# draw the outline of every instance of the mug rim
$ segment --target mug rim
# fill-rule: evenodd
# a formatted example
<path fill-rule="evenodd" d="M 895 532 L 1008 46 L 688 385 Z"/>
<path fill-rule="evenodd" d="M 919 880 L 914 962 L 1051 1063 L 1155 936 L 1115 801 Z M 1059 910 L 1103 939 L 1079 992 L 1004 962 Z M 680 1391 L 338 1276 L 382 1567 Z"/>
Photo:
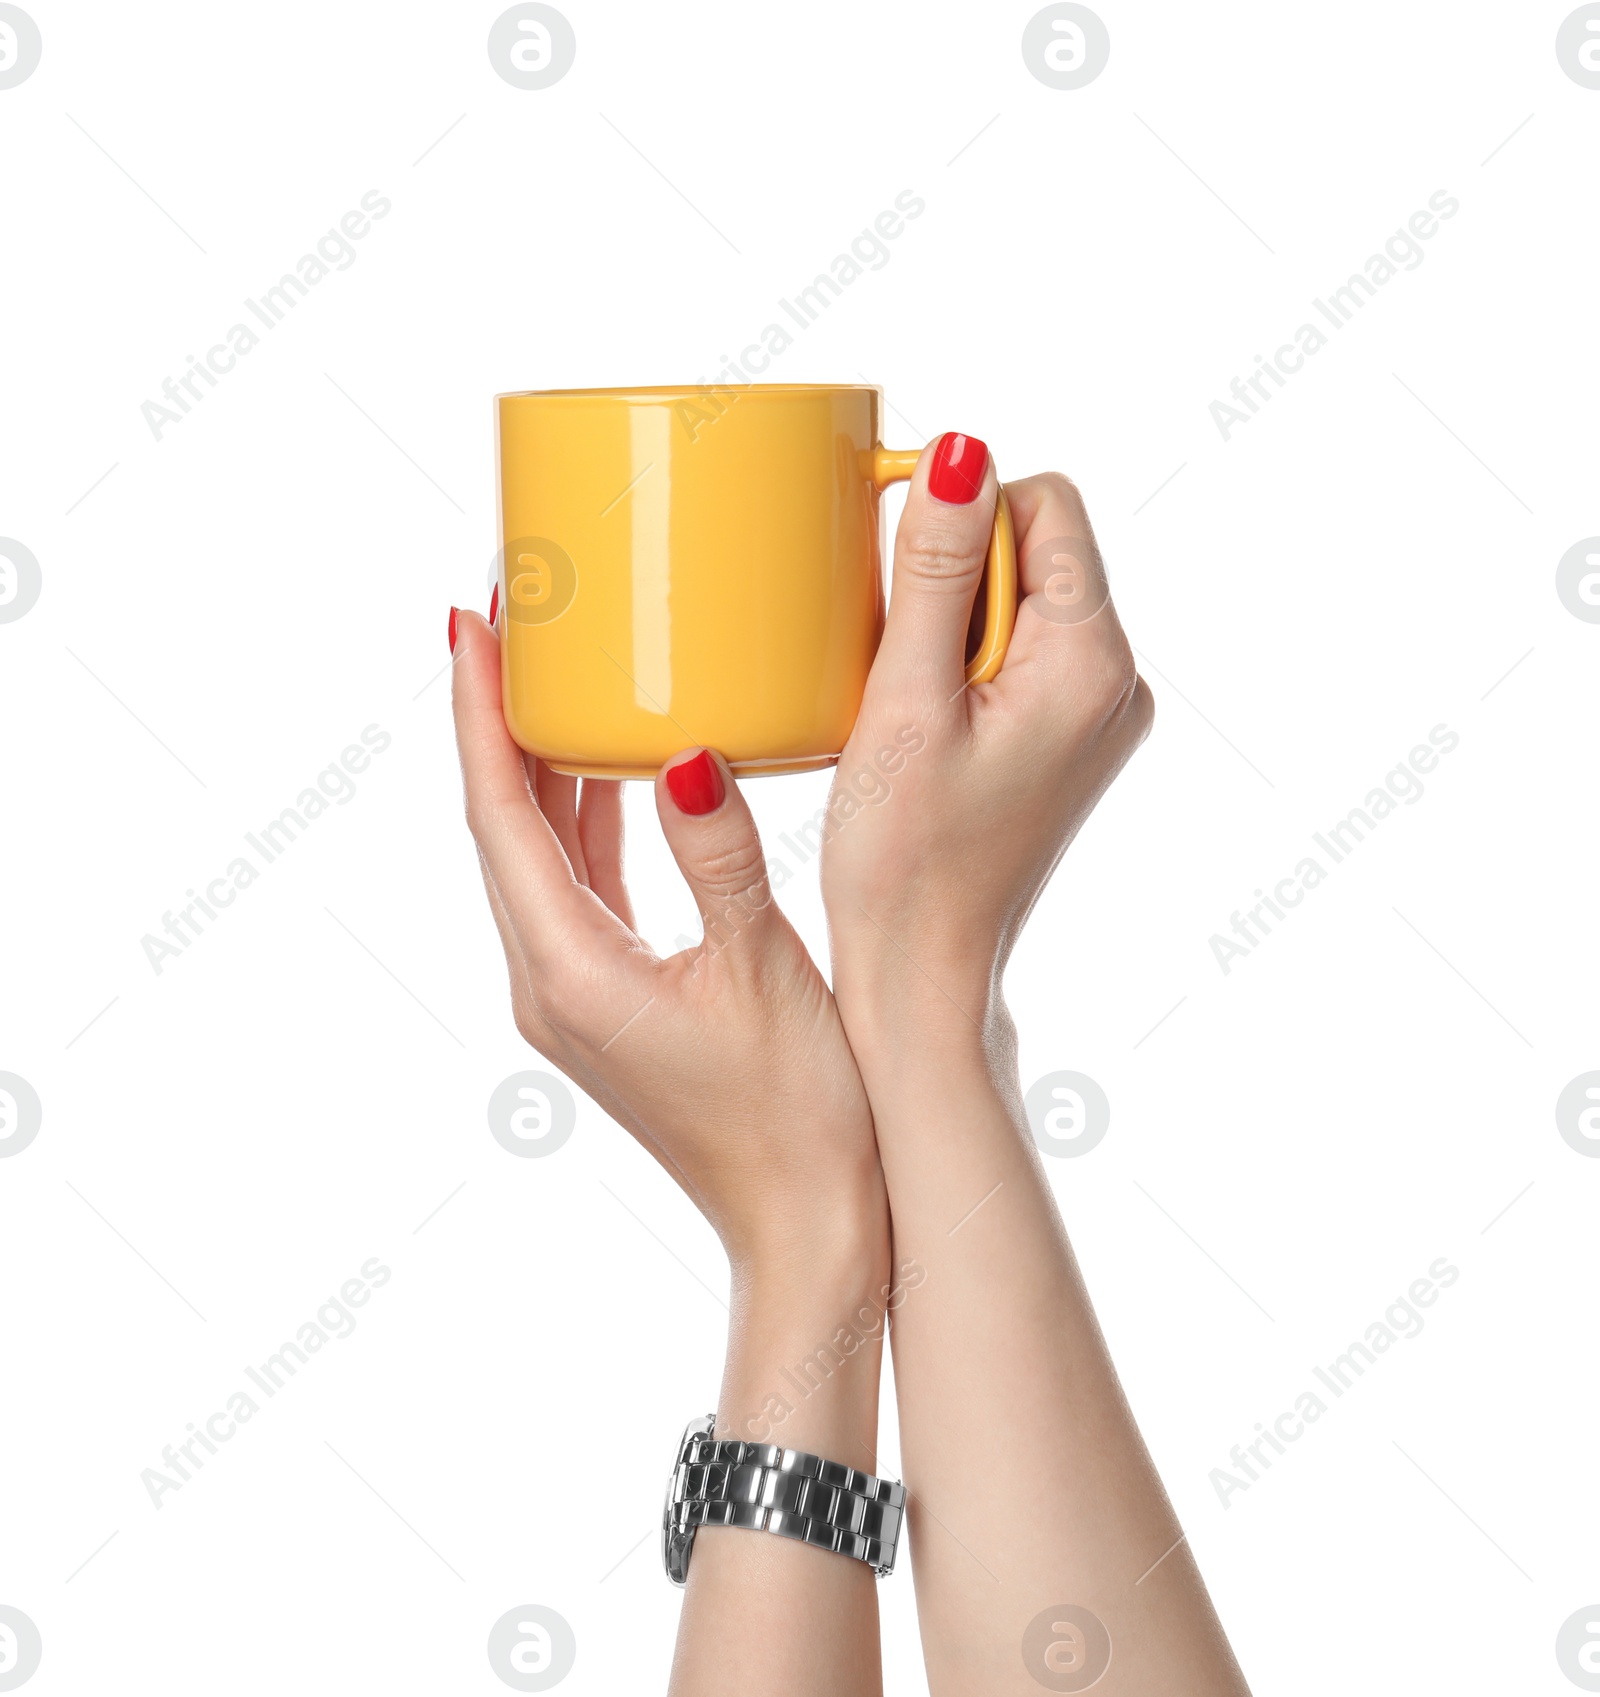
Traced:
<path fill-rule="evenodd" d="M 657 399 L 668 397 L 692 397 L 710 394 L 735 392 L 742 396 L 820 393 L 861 392 L 883 393 L 882 385 L 860 382 L 847 384 L 822 383 L 732 384 L 720 387 L 714 383 L 628 387 L 574 388 L 499 392 L 495 396 L 496 401 L 515 399 L 582 399 L 586 398 Z"/>

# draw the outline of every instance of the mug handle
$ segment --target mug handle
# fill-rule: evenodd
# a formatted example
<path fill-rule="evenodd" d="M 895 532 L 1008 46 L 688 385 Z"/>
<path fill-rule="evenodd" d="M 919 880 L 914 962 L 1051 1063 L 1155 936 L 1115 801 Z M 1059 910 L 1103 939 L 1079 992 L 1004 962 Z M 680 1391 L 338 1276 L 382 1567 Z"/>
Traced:
<path fill-rule="evenodd" d="M 1000 671 L 1009 644 L 1017 612 L 1017 564 L 1013 523 L 1004 484 L 998 487 L 994 524 L 985 569 L 986 592 L 984 629 L 977 653 L 965 670 L 966 685 L 990 682 Z M 912 477 L 922 450 L 895 451 L 879 446 L 871 454 L 870 476 L 875 489 L 881 493 L 889 483 Z"/>

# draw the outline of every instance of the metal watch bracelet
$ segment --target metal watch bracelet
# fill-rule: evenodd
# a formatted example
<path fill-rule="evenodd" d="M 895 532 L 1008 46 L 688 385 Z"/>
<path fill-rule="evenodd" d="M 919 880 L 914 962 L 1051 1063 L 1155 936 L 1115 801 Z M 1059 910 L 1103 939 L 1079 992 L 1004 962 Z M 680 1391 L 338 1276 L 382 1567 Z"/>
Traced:
<path fill-rule="evenodd" d="M 771 1533 L 865 1562 L 883 1577 L 893 1572 L 905 1501 L 905 1488 L 901 1482 L 884 1480 L 811 1454 L 777 1446 L 712 1438 L 715 1416 L 708 1414 L 686 1426 L 667 1490 L 663 1516 L 662 1555 L 668 1578 L 684 1586 L 696 1531 L 702 1525 L 732 1526 Z"/>

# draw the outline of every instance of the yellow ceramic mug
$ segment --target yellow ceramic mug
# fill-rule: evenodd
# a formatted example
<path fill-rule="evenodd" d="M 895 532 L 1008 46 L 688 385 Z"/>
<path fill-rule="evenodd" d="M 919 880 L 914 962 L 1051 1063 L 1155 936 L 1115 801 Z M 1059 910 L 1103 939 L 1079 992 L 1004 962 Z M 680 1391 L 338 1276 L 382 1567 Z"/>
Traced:
<path fill-rule="evenodd" d="M 505 720 L 519 745 L 564 773 L 607 777 L 652 777 L 671 755 L 691 745 L 712 746 L 742 775 L 808 770 L 835 763 L 852 729 L 884 623 L 880 491 L 915 471 L 917 451 L 891 452 L 880 445 L 881 392 L 875 387 L 796 384 L 710 390 L 658 388 L 515 393 L 497 397 L 501 527 L 499 623 Z M 1016 564 L 1009 509 L 1002 491 L 988 560 L 984 632 L 966 677 L 979 683 L 999 672 L 1016 612 Z"/>

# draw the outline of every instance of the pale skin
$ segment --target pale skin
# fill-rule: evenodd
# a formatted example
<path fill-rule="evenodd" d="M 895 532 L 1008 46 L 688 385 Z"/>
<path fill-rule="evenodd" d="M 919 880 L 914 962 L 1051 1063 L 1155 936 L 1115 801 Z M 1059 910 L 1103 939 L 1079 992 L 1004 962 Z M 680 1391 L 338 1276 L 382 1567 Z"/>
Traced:
<path fill-rule="evenodd" d="M 929 493 L 923 453 L 896 540 L 889 618 L 857 727 L 835 774 L 836 825 L 822 856 L 835 985 L 832 993 L 771 897 L 752 819 L 726 770 L 721 804 L 691 817 L 657 778 L 661 826 L 703 913 L 706 942 L 662 961 L 637 938 L 625 886 L 618 787 L 560 777 L 516 749 L 500 715 L 498 638 L 483 619 L 461 614 L 453 687 L 469 819 L 510 971 L 513 1009 L 521 1033 L 648 1148 L 703 1211 L 728 1250 L 733 1301 L 717 1432 L 806 1449 L 875 1473 L 880 1343 L 868 1317 L 890 1306 L 911 1557 L 930 1691 L 941 1697 L 1044 1690 L 1022 1659 L 1023 1634 L 1041 1612 L 1072 1603 L 1102 1620 L 1114 1648 L 1096 1693 L 1237 1697 L 1248 1692 L 1118 1383 L 1025 1121 L 1002 975 L 1016 937 L 1073 836 L 1150 728 L 1152 704 L 1115 615 L 1078 491 L 1056 474 L 1009 483 L 1025 597 L 1002 673 L 991 683 L 962 689 L 963 650 L 995 505 L 993 465 L 973 501 L 949 504 Z M 881 1692 L 875 1576 L 864 1565 L 761 1533 L 703 1527 L 695 1544 L 671 1680 L 678 1697 L 774 1690 L 800 1697 Z M 779 1375 L 842 1334 L 860 1342 L 804 1397 Z"/>

